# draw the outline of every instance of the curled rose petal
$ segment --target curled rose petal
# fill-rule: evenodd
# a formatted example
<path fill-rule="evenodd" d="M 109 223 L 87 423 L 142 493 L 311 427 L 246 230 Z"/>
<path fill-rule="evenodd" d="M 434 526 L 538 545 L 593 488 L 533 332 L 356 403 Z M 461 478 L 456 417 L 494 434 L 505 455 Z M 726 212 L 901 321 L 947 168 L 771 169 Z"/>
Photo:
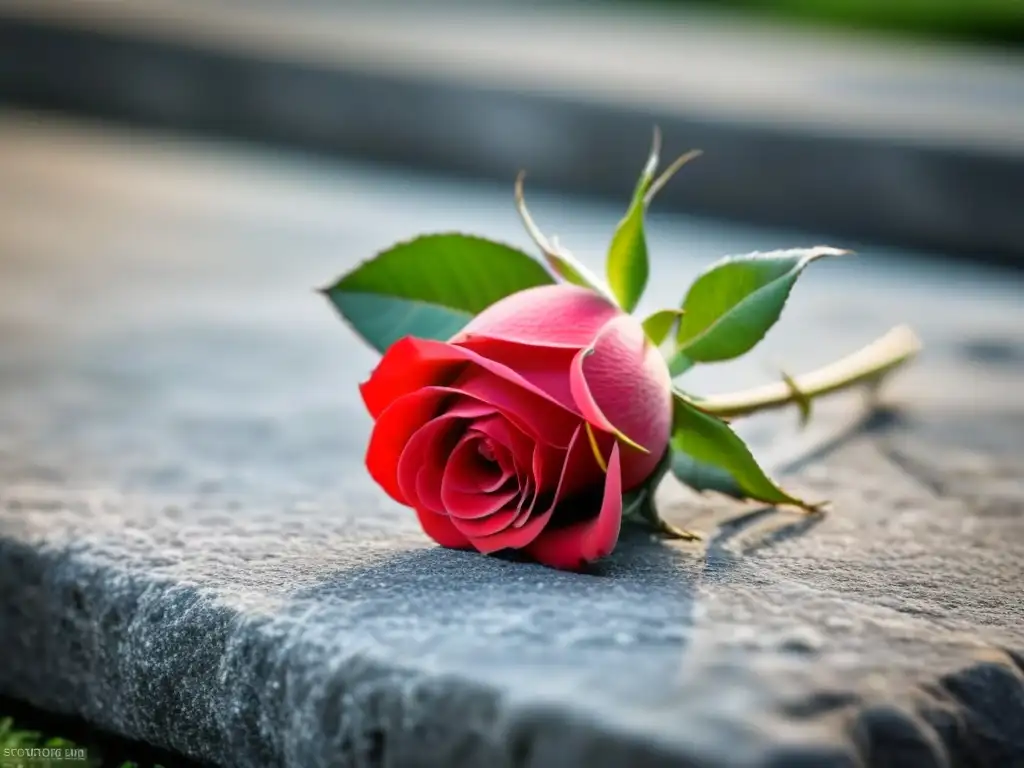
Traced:
<path fill-rule="evenodd" d="M 447 386 L 467 368 L 473 365 L 522 388 L 532 394 L 561 408 L 562 404 L 556 399 L 525 379 L 509 367 L 491 360 L 469 349 L 443 342 L 407 337 L 393 344 L 387 351 L 367 381 L 360 385 L 360 391 L 369 412 L 375 419 L 381 417 L 389 406 L 404 397 L 431 386 Z"/>
<path fill-rule="evenodd" d="M 521 487 L 519 499 L 517 505 L 517 514 L 512 523 L 512 527 L 519 528 L 523 526 L 528 520 L 537 497 L 534 491 L 534 484 L 532 478 L 527 476 Z"/>
<path fill-rule="evenodd" d="M 493 408 L 479 402 L 471 401 L 454 404 L 441 416 L 426 421 L 442 404 L 449 395 L 444 389 L 425 388 L 396 402 L 382 414 L 373 433 L 367 450 L 366 463 L 372 477 L 398 502 L 414 506 L 417 498 L 411 490 L 415 476 L 408 468 L 410 463 L 423 462 L 424 457 L 442 462 L 453 444 L 445 447 L 442 440 L 447 431 L 452 429 L 456 420 L 485 416 L 493 413 Z M 407 467 L 403 474 L 403 464 Z"/>
<path fill-rule="evenodd" d="M 361 384 L 359 388 L 365 404 L 372 418 L 378 419 L 389 405 L 404 396 L 430 386 L 447 384 L 460 373 L 464 360 L 454 355 L 432 355 L 422 354 L 421 342 L 411 337 L 407 337 L 396 342 L 386 352 L 367 381 Z"/>
<path fill-rule="evenodd" d="M 480 551 L 484 551 L 478 546 L 478 541 L 491 537 L 498 537 L 509 528 L 516 515 L 516 509 L 512 507 L 503 509 L 484 517 L 469 518 L 452 515 L 450 519 L 454 527 L 467 536 L 471 544 Z"/>
<path fill-rule="evenodd" d="M 481 370 L 469 370 L 451 386 L 465 395 L 489 404 L 506 416 L 509 420 L 536 440 L 542 440 L 562 448 L 566 448 L 579 421 L 579 415 L 559 405 L 553 404 L 550 400 L 537 397 L 511 382 Z"/>
<path fill-rule="evenodd" d="M 589 449 L 582 434 L 582 427 L 578 427 L 567 450 L 558 483 L 555 489 L 549 506 L 541 513 L 534 513 L 518 527 L 512 526 L 518 510 L 512 509 L 512 514 L 503 530 L 480 538 L 470 536 L 471 544 L 482 553 L 490 553 L 505 549 L 523 549 L 542 532 L 549 521 L 558 503 L 563 498 L 563 489 L 570 474 L 584 459 L 579 458 L 589 456 Z"/>
<path fill-rule="evenodd" d="M 453 450 L 444 473 L 441 485 L 441 498 L 445 509 L 452 518 L 473 519 L 493 515 L 518 495 L 518 485 L 510 489 L 501 489 L 490 493 L 482 490 L 481 485 L 489 482 L 490 478 L 474 481 L 473 475 L 480 475 L 478 444 L 481 440 L 467 435 Z"/>
<path fill-rule="evenodd" d="M 441 501 L 440 490 L 444 469 L 443 462 L 436 461 L 422 465 L 416 476 L 415 485 L 415 492 L 418 502 L 415 506 L 440 514 L 447 514 Z"/>
<path fill-rule="evenodd" d="M 398 482 L 398 464 L 407 444 L 415 432 L 435 415 L 439 406 L 449 394 L 435 389 L 420 389 L 397 400 L 381 413 L 371 436 L 366 455 L 366 465 L 371 476 L 391 497 L 400 503 L 410 505 L 410 500 L 404 495 Z"/>
<path fill-rule="evenodd" d="M 524 379 L 546 392 L 570 412 L 579 413 L 569 386 L 568 371 L 578 348 L 548 347 L 532 346 L 500 339 L 485 337 L 472 337 L 459 343 L 464 347 L 515 370 Z"/>
<path fill-rule="evenodd" d="M 443 512 L 443 506 L 438 503 L 440 499 L 431 500 L 429 489 L 430 483 L 423 478 L 424 470 L 433 469 L 434 473 L 443 472 L 445 457 L 458 438 L 453 417 L 441 416 L 430 421 L 415 432 L 403 448 L 397 466 L 397 482 L 404 498 L 414 506 L 422 506 L 435 512 Z"/>
<path fill-rule="evenodd" d="M 477 420 L 473 423 L 472 431 L 486 438 L 486 443 L 495 453 L 496 459 L 500 463 L 501 456 L 508 455 L 513 464 L 512 469 L 528 470 L 534 449 L 534 441 L 522 433 L 516 426 L 511 424 L 500 416 L 491 417 Z M 501 449 L 508 451 L 506 455 Z"/>
<path fill-rule="evenodd" d="M 575 401 L 586 420 L 599 429 L 614 435 L 627 444 L 642 446 L 644 453 L 631 447 L 627 449 L 623 470 L 623 485 L 627 491 L 638 485 L 650 475 L 659 461 L 671 431 L 671 379 L 660 353 L 648 342 L 641 326 L 632 317 L 622 316 L 612 321 L 602 330 L 591 349 L 582 351 L 575 357 L 570 372 L 570 386 Z M 614 414 L 614 423 L 607 417 L 609 413 Z"/>
<path fill-rule="evenodd" d="M 563 570 L 579 570 L 587 563 L 608 555 L 613 551 L 618 539 L 622 512 L 622 491 L 620 449 L 617 443 L 612 447 L 601 506 L 596 517 L 561 528 L 544 530 L 526 549 L 529 554 L 543 564 Z"/>
<path fill-rule="evenodd" d="M 456 529 L 447 516 L 441 515 L 419 508 L 415 508 L 418 519 L 424 532 L 440 546 L 456 549 L 463 549 L 471 546 L 467 537 Z"/>
<path fill-rule="evenodd" d="M 459 443 L 444 455 L 448 456 L 445 472 L 445 482 L 454 490 L 464 493 L 486 493 L 499 489 L 516 474 L 515 462 L 509 449 L 501 443 L 487 442 L 487 436 L 479 433 L 473 425 L 469 427 Z"/>

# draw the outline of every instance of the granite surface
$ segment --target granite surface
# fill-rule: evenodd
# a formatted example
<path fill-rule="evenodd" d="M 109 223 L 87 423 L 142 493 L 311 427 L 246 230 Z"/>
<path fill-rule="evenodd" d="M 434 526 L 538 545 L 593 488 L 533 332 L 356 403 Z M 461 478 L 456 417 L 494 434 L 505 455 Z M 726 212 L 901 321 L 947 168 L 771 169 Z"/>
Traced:
<path fill-rule="evenodd" d="M 762 382 L 782 365 L 797 372 L 858 347 L 900 320 L 914 323 L 928 347 L 918 365 L 890 383 L 885 410 L 866 417 L 855 395 L 827 402 L 808 431 L 797 433 L 793 413 L 742 424 L 750 443 L 804 495 L 833 499 L 831 514 L 815 520 L 664 488 L 665 514 L 709 534 L 704 544 L 664 543 L 634 534 L 589 574 L 575 574 L 433 547 L 413 518 L 372 485 L 360 464 L 369 426 L 354 390 L 374 362 L 312 290 L 380 247 L 421 230 L 461 228 L 525 245 L 505 186 L 456 184 L 348 165 L 109 131 L 6 112 L 0 119 L 0 692 L 199 759 L 232 766 L 1024 766 L 1024 480 L 1024 345 L 1020 274 L 951 269 L 883 250 L 816 266 L 798 287 L 781 323 L 748 362 L 698 371 L 692 388 L 710 392 Z M 650 304 L 672 300 L 702 264 L 724 253 L 805 243 L 784 232 L 729 228 L 696 219 L 654 215 L 650 226 L 655 275 Z M 595 265 L 621 210 L 537 195 L 531 206 L 539 222 Z"/>

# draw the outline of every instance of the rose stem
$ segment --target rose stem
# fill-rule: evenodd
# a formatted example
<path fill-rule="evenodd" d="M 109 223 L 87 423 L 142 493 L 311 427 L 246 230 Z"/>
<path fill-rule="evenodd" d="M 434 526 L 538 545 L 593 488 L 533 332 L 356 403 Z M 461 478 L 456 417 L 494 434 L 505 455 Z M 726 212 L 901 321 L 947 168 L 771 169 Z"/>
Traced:
<path fill-rule="evenodd" d="M 877 385 L 884 376 L 915 356 L 921 348 L 921 342 L 911 328 L 902 325 L 894 328 L 864 348 L 815 371 L 805 374 L 787 382 L 781 382 L 738 392 L 713 396 L 696 401 L 702 411 L 724 418 L 736 417 L 787 406 L 862 384 Z"/>

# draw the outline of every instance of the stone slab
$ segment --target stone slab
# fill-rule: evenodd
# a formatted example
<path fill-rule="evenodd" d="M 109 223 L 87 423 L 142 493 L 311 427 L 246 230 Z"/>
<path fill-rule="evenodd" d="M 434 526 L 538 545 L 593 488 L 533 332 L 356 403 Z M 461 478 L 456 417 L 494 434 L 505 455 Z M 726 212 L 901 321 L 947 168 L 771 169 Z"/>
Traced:
<path fill-rule="evenodd" d="M 297 3 L 278 0 L 240 5 L 229 0 L 146 0 L 120 4 L 72 0 L 0 0 L 0 95 L 7 103 L 68 110 L 117 120 L 236 137 L 503 181 L 528 167 L 532 184 L 575 193 L 621 197 L 634 185 L 655 122 L 666 134 L 666 155 L 700 146 L 707 154 L 659 197 L 659 207 L 918 247 L 984 260 L 1020 263 L 1024 229 L 1017 202 L 1024 178 L 1024 62 L 1020 52 L 801 31 L 689 10 L 674 13 L 632 3 L 381 2 Z"/>
<path fill-rule="evenodd" d="M 697 391 L 730 389 L 764 381 L 780 363 L 797 372 L 857 347 L 898 321 L 914 323 L 927 345 L 921 363 L 890 383 L 887 410 L 865 421 L 855 396 L 828 402 L 808 432 L 796 433 L 791 414 L 743 424 L 745 435 L 801 492 L 834 499 L 834 510 L 820 522 L 664 489 L 667 514 L 710 535 L 703 546 L 654 542 L 635 534 L 589 574 L 565 574 L 534 565 L 438 549 L 368 480 L 360 462 L 370 424 L 354 392 L 374 361 L 311 290 L 382 246 L 423 230 L 466 229 L 525 245 L 505 186 L 463 183 L 5 113 L 0 120 L 0 693 L 202 760 L 229 766 L 942 766 L 1024 766 L 1024 549 L 1022 284 L 1018 274 L 959 269 L 885 249 L 817 266 L 798 287 L 779 327 L 748 362 L 698 371 Z M 791 234 L 661 214 L 650 222 L 656 277 L 648 305 L 674 299 L 706 261 L 725 253 L 800 244 Z M 540 222 L 595 266 L 620 208 L 537 194 L 532 207 Z"/>

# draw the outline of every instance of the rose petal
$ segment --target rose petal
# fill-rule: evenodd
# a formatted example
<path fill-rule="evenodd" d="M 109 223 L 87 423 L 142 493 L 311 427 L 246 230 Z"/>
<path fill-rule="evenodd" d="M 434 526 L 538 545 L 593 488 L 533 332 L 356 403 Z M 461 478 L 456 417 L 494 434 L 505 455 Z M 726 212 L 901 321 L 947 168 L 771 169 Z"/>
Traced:
<path fill-rule="evenodd" d="M 556 399 L 566 409 L 574 413 L 578 410 L 573 399 L 569 383 L 569 370 L 574 356 L 579 348 L 555 348 L 527 345 L 510 341 L 485 337 L 472 337 L 458 343 L 459 345 L 476 352 L 487 358 L 513 369 L 521 376 Z"/>
<path fill-rule="evenodd" d="M 459 445 L 450 454 L 446 468 L 446 480 L 454 490 L 466 493 L 486 493 L 498 490 L 516 474 L 513 460 L 508 450 L 500 444 L 493 446 L 496 462 L 490 462 L 480 455 L 479 446 L 486 438 L 471 430 L 466 436 L 475 438 L 471 446 L 464 451 L 458 451 Z"/>
<path fill-rule="evenodd" d="M 415 510 L 423 531 L 439 545 L 450 548 L 465 549 L 471 546 L 468 538 L 454 527 L 448 517 L 434 513 L 417 507 Z"/>
<path fill-rule="evenodd" d="M 611 451 L 601 507 L 596 517 L 561 528 L 544 530 L 525 550 L 539 562 L 554 568 L 565 570 L 578 570 L 588 563 L 610 554 L 616 545 L 620 529 L 622 510 L 622 491 L 620 449 L 617 443 Z"/>
<path fill-rule="evenodd" d="M 579 422 L 580 414 L 554 403 L 550 400 L 538 397 L 509 381 L 480 370 L 470 369 L 451 386 L 464 394 L 491 405 L 507 417 L 510 421 L 535 440 L 542 440 L 562 448 L 566 448 Z"/>
<path fill-rule="evenodd" d="M 398 467 L 401 456 L 413 434 L 434 417 L 445 398 L 451 395 L 446 391 L 428 388 L 414 392 L 397 400 L 381 413 L 372 432 L 367 450 L 365 462 L 370 475 L 384 489 L 387 494 L 400 503 L 410 505 L 409 501 L 403 493 L 398 482 Z"/>
<path fill-rule="evenodd" d="M 463 517 L 453 515 L 449 518 L 453 526 L 466 536 L 472 545 L 482 552 L 488 553 L 496 550 L 482 550 L 475 543 L 480 540 L 501 535 L 513 522 L 517 513 L 516 507 L 510 507 L 482 517 Z M 512 497 L 513 499 L 517 492 L 513 492 Z"/>
<path fill-rule="evenodd" d="M 574 433 L 569 445 L 558 483 L 555 489 L 550 505 L 543 513 L 531 515 L 527 521 L 517 528 L 510 525 L 521 511 L 513 508 L 508 527 L 497 533 L 480 538 L 471 536 L 470 541 L 475 548 L 484 553 L 489 553 L 505 549 L 522 549 L 535 539 L 545 528 L 563 494 L 563 485 L 573 467 L 578 466 L 577 453 L 590 453 L 581 424 Z"/>
<path fill-rule="evenodd" d="M 372 430 L 365 461 L 371 477 L 395 500 L 408 506 L 414 506 L 414 500 L 403 491 L 399 478 L 399 467 L 402 458 L 415 434 L 433 419 L 451 393 L 443 388 L 427 387 L 395 401 L 381 414 Z M 442 416 L 469 418 L 493 413 L 493 408 L 478 401 L 452 404 Z M 409 456 L 430 454 L 425 444 L 418 442 L 418 448 Z M 436 439 L 440 436 L 440 432 L 433 430 L 426 433 Z M 443 449 L 434 449 L 434 453 L 447 454 Z"/>
<path fill-rule="evenodd" d="M 479 490 L 488 493 L 495 492 L 504 486 L 516 475 L 513 464 L 509 456 L 508 462 L 511 467 L 507 469 L 499 465 L 500 473 L 493 476 L 492 480 L 480 482 Z"/>
<path fill-rule="evenodd" d="M 517 506 L 517 514 L 512 523 L 512 527 L 519 528 L 523 526 L 527 521 L 531 513 L 537 497 L 535 493 L 533 480 L 528 476 L 522 484 L 520 492 L 520 497 Z"/>
<path fill-rule="evenodd" d="M 444 410 L 444 415 L 449 416 L 466 419 L 479 419 L 496 415 L 496 409 L 492 405 L 476 400 L 462 397 L 458 397 Z"/>
<path fill-rule="evenodd" d="M 507 366 L 490 360 L 471 350 L 444 342 L 407 337 L 394 343 L 387 351 L 367 381 L 360 385 L 360 391 L 369 412 L 375 418 L 379 418 L 389 406 L 404 397 L 430 386 L 447 386 L 471 364 L 519 387 L 556 406 L 564 408 L 556 399 L 525 379 Z"/>
<path fill-rule="evenodd" d="M 450 342 L 455 343 L 476 337 L 488 337 L 535 346 L 573 348 L 582 348 L 590 345 L 602 327 L 613 318 L 622 314 L 621 310 L 596 293 L 586 288 L 563 283 L 533 288 L 515 293 L 492 305 L 475 316 Z"/>
<path fill-rule="evenodd" d="M 517 495 L 518 487 L 493 493 L 482 492 L 479 482 L 474 482 L 473 473 L 479 471 L 474 459 L 478 449 L 477 444 L 479 440 L 467 435 L 453 450 L 445 468 L 441 484 L 441 500 L 450 517 L 470 520 L 491 515 L 499 510 Z"/>
<path fill-rule="evenodd" d="M 536 445 L 531 465 L 531 478 L 534 494 L 526 508 L 522 510 L 512 525 L 518 528 L 525 524 L 541 495 L 552 490 L 553 483 L 559 498 L 573 495 L 601 481 L 603 471 L 597 464 L 591 451 L 581 449 L 585 442 L 585 435 L 581 433 L 577 450 L 568 451 L 563 455 L 542 443 Z M 552 470 L 561 463 L 556 482 Z M 604 436 L 610 445 L 612 438 Z"/>
<path fill-rule="evenodd" d="M 444 469 L 444 462 L 439 460 L 428 463 L 421 466 L 416 476 L 415 485 L 415 491 L 418 502 L 415 506 L 428 510 L 437 514 L 448 515 L 441 499 L 440 490 Z"/>
<path fill-rule="evenodd" d="M 660 353 L 648 342 L 641 326 L 632 317 L 622 316 L 610 322 L 599 334 L 590 354 L 583 350 L 575 357 L 570 372 L 570 385 L 575 403 L 587 421 L 599 429 L 640 445 L 647 450 L 645 454 L 631 447 L 626 449 L 623 464 L 623 484 L 628 491 L 648 477 L 659 461 L 667 445 L 671 428 L 671 379 Z M 614 413 L 614 424 L 607 416 Z"/>
<path fill-rule="evenodd" d="M 397 465 L 397 483 L 407 503 L 413 506 L 421 506 L 436 512 L 443 512 L 443 506 L 430 502 L 431 495 L 429 485 L 422 476 L 424 470 L 435 464 L 435 474 L 439 465 L 442 472 L 444 459 L 448 454 L 459 437 L 456 418 L 449 415 L 442 415 L 431 420 L 417 430 L 410 438 L 402 450 Z"/>
<path fill-rule="evenodd" d="M 420 341 L 411 336 L 399 340 L 389 347 L 367 381 L 360 384 L 359 389 L 369 413 L 374 419 L 378 419 L 385 409 L 400 398 L 429 386 L 446 384 L 457 377 L 468 361 L 460 357 L 437 355 L 424 355 Z"/>
<path fill-rule="evenodd" d="M 528 471 L 532 457 L 535 443 L 514 425 L 500 416 L 479 419 L 473 423 L 473 431 L 489 438 L 490 444 L 497 450 L 504 449 L 508 452 L 495 455 L 508 455 L 514 463 L 512 469 L 521 468 Z"/>

